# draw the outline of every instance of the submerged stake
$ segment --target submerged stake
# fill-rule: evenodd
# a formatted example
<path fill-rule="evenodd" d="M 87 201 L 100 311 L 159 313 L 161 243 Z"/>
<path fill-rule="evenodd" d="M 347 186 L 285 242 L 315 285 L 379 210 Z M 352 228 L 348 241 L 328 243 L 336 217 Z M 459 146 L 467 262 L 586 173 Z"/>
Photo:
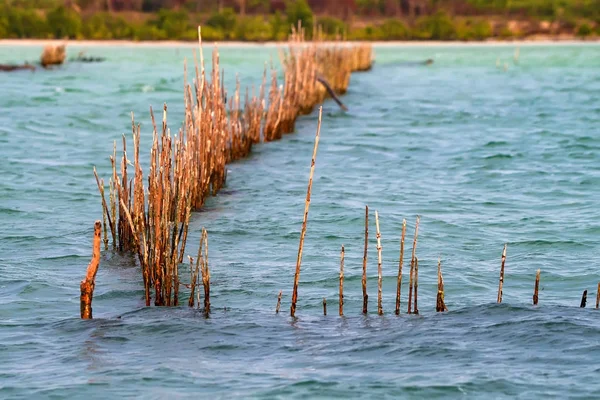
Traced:
<path fill-rule="evenodd" d="M 414 288 L 415 261 L 416 257 L 416 250 L 418 235 L 418 230 L 420 219 L 418 215 L 416 219 L 414 238 L 413 239 L 413 245 L 411 259 L 411 265 L 409 279 L 409 287 L 408 310 L 408 314 L 412 314 L 412 300 Z"/>
<path fill-rule="evenodd" d="M 379 224 L 378 211 L 375 212 L 376 222 L 376 237 L 377 241 L 378 261 L 378 314 L 383 316 L 382 299 L 382 250 L 380 238 L 381 238 Z"/>
<path fill-rule="evenodd" d="M 363 261 L 362 280 L 363 302 L 363 311 L 362 309 L 363 315 L 367 313 L 368 300 L 367 287 L 367 262 L 368 240 L 368 214 L 369 216 L 368 204 L 365 208 L 365 233 L 364 250 Z"/>
<path fill-rule="evenodd" d="M 343 245 L 342 244 L 341 251 L 340 265 L 339 286 L 339 316 L 343 316 L 344 295 L 343 295 L 344 273 L 344 262 L 345 250 Z"/>
<path fill-rule="evenodd" d="M 587 290 L 584 290 L 581 301 L 580 306 L 580 308 L 584 308 L 586 307 L 587 297 Z"/>
<path fill-rule="evenodd" d="M 502 303 L 503 287 L 504 278 L 505 264 L 506 256 L 507 244 L 505 244 L 503 249 L 501 261 L 501 266 L 498 292 L 497 303 Z"/>
<path fill-rule="evenodd" d="M 276 314 L 278 314 L 280 310 L 282 294 L 282 292 L 280 289 L 278 296 L 276 308 Z"/>
<path fill-rule="evenodd" d="M 395 312 L 396 316 L 400 314 L 401 287 L 402 281 L 402 273 L 404 253 L 404 245 L 406 229 L 406 219 L 403 219 L 403 223 L 402 230 L 400 245 L 400 256 L 398 273 L 397 282 L 396 305 Z"/>

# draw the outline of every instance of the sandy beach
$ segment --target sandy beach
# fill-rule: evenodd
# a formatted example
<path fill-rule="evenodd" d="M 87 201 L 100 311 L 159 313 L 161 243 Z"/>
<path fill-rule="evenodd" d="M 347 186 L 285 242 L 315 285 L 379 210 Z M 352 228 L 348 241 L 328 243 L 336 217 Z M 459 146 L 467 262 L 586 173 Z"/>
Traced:
<path fill-rule="evenodd" d="M 371 41 L 374 47 L 392 47 L 399 46 L 414 47 L 437 46 L 504 46 L 553 45 L 577 45 L 600 44 L 600 38 L 580 40 L 572 36 L 561 36 L 557 37 L 543 36 L 533 36 L 527 39 L 515 40 L 505 40 L 491 39 L 483 41 Z M 191 41 L 142 41 L 120 40 L 70 40 L 26 39 L 0 39 L 0 46 L 44 46 L 50 44 L 60 44 L 65 43 L 73 47 L 113 47 L 117 46 L 128 47 L 195 47 L 199 43 Z M 220 47 L 270 47 L 287 46 L 288 42 L 252 42 L 230 41 L 215 42 L 203 41 L 204 45 L 212 45 L 216 44 Z M 354 43 L 350 41 L 344 43 Z"/>

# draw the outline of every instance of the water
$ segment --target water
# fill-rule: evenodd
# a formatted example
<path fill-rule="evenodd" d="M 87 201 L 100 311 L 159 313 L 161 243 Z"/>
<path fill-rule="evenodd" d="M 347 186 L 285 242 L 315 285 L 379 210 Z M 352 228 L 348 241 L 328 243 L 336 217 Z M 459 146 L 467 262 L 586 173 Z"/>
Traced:
<path fill-rule="evenodd" d="M 95 321 L 79 320 L 79 282 L 90 259 L 93 222 L 102 216 L 92 166 L 107 178 L 113 141 L 130 132 L 130 110 L 142 124 L 144 156 L 150 139 L 148 107 L 169 104 L 171 126 L 176 129 L 182 118 L 182 58 L 193 59 L 190 47 L 92 47 L 89 55 L 108 57 L 104 64 L 69 64 L 56 71 L 21 72 L 0 75 L 0 383 L 0 398 L 104 398 L 111 396 L 155 398 L 216 397 L 296 398 L 317 397 L 465 397 L 474 398 L 593 397 L 599 392 L 600 316 L 593 308 L 599 276 L 600 190 L 600 45 L 522 46 L 518 65 L 513 64 L 513 46 L 379 47 L 374 70 L 353 76 L 349 92 L 343 99 L 351 111 L 345 115 L 331 102 L 326 103 L 307 232 L 296 322 L 288 317 L 292 283 L 317 114 L 300 118 L 296 133 L 278 142 L 257 146 L 249 159 L 229 165 L 228 186 L 192 218 L 187 254 L 195 255 L 202 225 L 209 230 L 213 314 L 207 320 L 196 309 L 143 307 L 142 276 L 132 255 L 103 252 L 93 304 Z M 401 220 L 408 220 L 407 255 L 417 213 L 422 216 L 419 239 L 419 316 L 393 315 Z M 278 55 L 274 47 L 225 48 L 220 52 L 230 89 L 237 71 L 244 86 L 260 83 L 263 62 Z M 370 314 L 362 317 L 360 284 L 365 203 L 371 207 L 369 275 Z M 376 315 L 375 210 L 379 210 L 383 250 L 383 318 Z M 437 256 L 442 256 L 449 314 L 435 314 Z M 346 245 L 345 317 L 336 316 L 340 245 Z M 0 62 L 36 60 L 40 48 L 2 46 Z M 503 305 L 495 304 L 501 253 L 504 242 L 509 242 Z M 530 306 L 536 269 L 542 268 L 540 307 Z M 278 290 L 284 290 L 282 314 L 274 315 Z M 429 67 L 401 64 L 429 58 L 436 62 Z M 588 289 L 588 309 L 578 308 L 582 290 Z M 405 274 L 402 304 L 405 313 L 408 280 Z M 497 57 L 509 65 L 507 72 L 495 67 Z M 322 297 L 328 298 L 328 316 L 322 316 Z M 71 55 L 82 49 L 71 45 Z"/>

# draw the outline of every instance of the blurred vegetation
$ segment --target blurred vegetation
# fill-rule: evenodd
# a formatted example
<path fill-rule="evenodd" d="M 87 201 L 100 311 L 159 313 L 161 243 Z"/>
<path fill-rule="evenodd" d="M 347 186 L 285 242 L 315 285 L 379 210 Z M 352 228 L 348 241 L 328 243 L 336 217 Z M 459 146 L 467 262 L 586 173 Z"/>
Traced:
<path fill-rule="evenodd" d="M 321 8 L 316 14 L 309 5 L 321 2 L 325 5 L 334 0 L 280 0 L 278 4 L 271 0 L 241 0 L 219 1 L 219 6 L 201 8 L 199 0 L 128 0 L 121 0 L 121 4 L 137 4 L 138 9 L 110 10 L 105 6 L 112 0 L 0 0 L 0 38 L 59 38 L 105 40 L 118 39 L 141 40 L 197 40 L 197 25 L 202 25 L 203 39 L 208 41 L 225 40 L 258 41 L 285 40 L 291 28 L 300 20 L 308 37 L 312 35 L 313 27 L 319 26 L 326 37 L 331 38 L 342 35 L 355 40 L 484 40 L 488 38 L 517 38 L 537 33 L 553 34 L 566 33 L 584 38 L 600 35 L 600 0 L 424 0 L 427 7 L 409 15 L 402 7 L 406 0 L 336 0 L 332 8 Z M 353 5 L 350 12 L 343 8 L 341 3 Z"/>

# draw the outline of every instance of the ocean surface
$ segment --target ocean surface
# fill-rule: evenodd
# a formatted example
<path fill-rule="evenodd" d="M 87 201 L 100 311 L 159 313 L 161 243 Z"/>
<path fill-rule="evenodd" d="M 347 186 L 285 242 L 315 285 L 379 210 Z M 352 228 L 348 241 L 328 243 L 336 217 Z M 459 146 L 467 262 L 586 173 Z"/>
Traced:
<path fill-rule="evenodd" d="M 68 63 L 61 68 L 0 74 L 0 398 L 309 398 L 594 398 L 600 391 L 600 311 L 594 309 L 600 266 L 600 44 L 522 45 L 515 63 L 515 45 L 394 46 L 376 47 L 376 62 L 372 71 L 354 74 L 344 100 L 350 111 L 344 114 L 331 100 L 325 102 L 300 283 L 297 319 L 290 319 L 289 306 L 318 112 L 299 118 L 296 132 L 276 142 L 256 146 L 249 158 L 229 165 L 227 186 L 192 217 L 186 254 L 196 255 L 202 226 L 208 228 L 213 312 L 208 319 L 197 309 L 144 307 L 142 275 L 133 255 L 103 250 L 93 304 L 95 320 L 79 320 L 79 284 L 90 260 L 94 221 L 103 217 L 92 169 L 108 180 L 113 142 L 125 134 L 131 144 L 130 111 L 142 125 L 142 157 L 147 158 L 151 136 L 149 109 L 168 104 L 170 125 L 175 131 L 182 121 L 183 60 L 193 60 L 193 47 L 86 47 L 69 45 L 70 58 L 83 49 L 91 56 L 107 57 L 103 64 Z M 220 55 L 230 93 L 238 73 L 243 87 L 260 84 L 264 61 L 279 60 L 276 47 L 222 47 Z M 408 275 L 415 217 L 421 215 L 418 246 L 420 315 L 407 315 Z M 362 315 L 361 281 L 365 204 L 371 209 L 368 269 L 369 315 Z M 400 317 L 393 314 L 402 219 L 408 223 Z M 374 211 L 379 211 L 383 254 L 383 316 L 377 315 L 377 262 Z M 41 47 L 0 46 L 0 63 L 37 61 Z M 435 313 L 437 257 L 441 256 L 449 313 Z M 345 245 L 345 317 L 337 316 L 340 246 Z M 508 243 L 503 304 L 495 304 L 503 243 Z M 541 269 L 539 307 L 531 304 L 536 269 Z M 278 290 L 283 290 L 282 313 L 275 315 Z M 588 290 L 588 308 L 578 308 L 583 290 Z M 328 302 L 328 316 L 322 314 L 322 298 Z M 430 67 L 415 63 L 432 58 Z"/>

